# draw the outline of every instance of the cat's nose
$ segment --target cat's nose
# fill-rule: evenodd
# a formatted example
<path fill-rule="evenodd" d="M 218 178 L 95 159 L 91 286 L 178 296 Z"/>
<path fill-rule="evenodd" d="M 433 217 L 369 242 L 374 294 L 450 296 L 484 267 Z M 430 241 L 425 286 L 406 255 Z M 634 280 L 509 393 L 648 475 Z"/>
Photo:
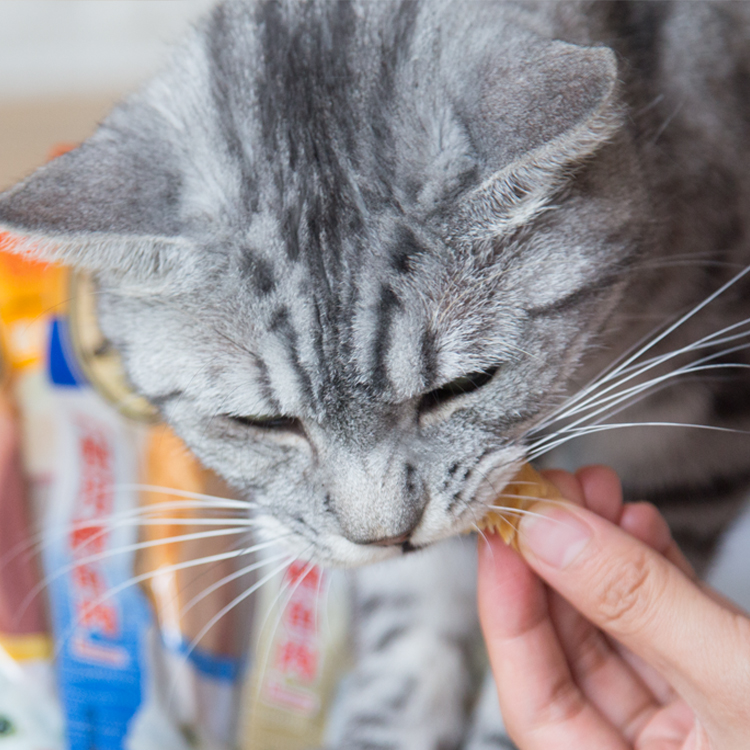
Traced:
<path fill-rule="evenodd" d="M 403 515 L 400 523 L 389 524 L 391 528 L 379 524 L 375 527 L 371 526 L 362 528 L 359 524 L 348 524 L 349 518 L 346 514 L 340 518 L 343 533 L 345 537 L 356 544 L 369 546 L 390 547 L 398 546 L 411 548 L 410 540 L 421 520 L 424 509 L 423 506 L 409 509 L 411 511 Z"/>
<path fill-rule="evenodd" d="M 401 519 L 400 530 L 398 526 L 392 531 L 398 530 L 399 533 L 386 536 L 380 536 L 373 534 L 366 536 L 362 535 L 357 538 L 349 535 L 350 540 L 359 544 L 383 547 L 401 546 L 406 548 L 411 547 L 410 540 L 421 520 L 424 510 L 424 506 L 419 507 L 412 507 L 406 517 Z"/>
<path fill-rule="evenodd" d="M 340 461 L 342 467 L 331 479 L 324 503 L 325 510 L 335 517 L 340 535 L 356 545 L 386 547 L 410 547 L 410 539 L 415 535 L 430 499 L 424 482 L 415 467 L 393 461 L 392 451 L 388 451 L 371 467 L 363 460 Z"/>

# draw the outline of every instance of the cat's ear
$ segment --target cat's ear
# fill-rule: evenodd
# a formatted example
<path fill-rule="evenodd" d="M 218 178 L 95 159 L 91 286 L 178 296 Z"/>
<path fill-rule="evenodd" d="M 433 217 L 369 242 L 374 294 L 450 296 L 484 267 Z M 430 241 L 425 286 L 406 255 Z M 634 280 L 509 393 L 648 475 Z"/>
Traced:
<path fill-rule="evenodd" d="M 122 110 L 113 114 L 94 136 L 74 150 L 57 158 L 8 191 L 0 195 L 0 230 L 29 238 L 25 246 L 44 259 L 57 261 L 94 271 L 112 271 L 139 277 L 153 277 L 184 261 L 191 245 L 181 236 L 179 215 L 181 180 L 169 142 L 142 122 L 139 131 L 134 120 Z"/>
<path fill-rule="evenodd" d="M 621 123 L 621 112 L 617 102 L 617 61 L 614 53 L 606 47 L 584 47 L 560 41 L 529 46 L 484 68 L 476 97 L 469 105 L 471 115 L 468 126 L 472 143 L 480 158 L 480 184 L 463 197 L 461 210 L 471 216 L 471 227 L 487 236 L 525 223 L 544 206 L 571 168 L 587 158 L 612 137 Z"/>

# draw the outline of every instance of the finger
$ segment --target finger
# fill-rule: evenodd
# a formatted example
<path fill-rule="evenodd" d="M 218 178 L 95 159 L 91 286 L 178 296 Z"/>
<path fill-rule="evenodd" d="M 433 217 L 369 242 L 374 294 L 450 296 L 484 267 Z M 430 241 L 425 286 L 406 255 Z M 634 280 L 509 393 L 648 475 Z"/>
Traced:
<path fill-rule="evenodd" d="M 662 704 L 674 698 L 674 692 L 661 675 L 623 646 L 605 636 L 559 595 L 550 599 L 552 618 L 576 681 L 595 706 L 616 726 L 623 728 L 629 738 L 648 717 L 649 707 L 655 703 Z M 585 499 L 585 507 L 623 528 L 664 554 L 673 543 L 669 527 L 653 505 L 645 503 L 623 505 L 620 479 L 610 467 L 596 465 L 582 468 L 575 475 Z M 611 679 L 630 698 L 621 700 L 608 690 L 610 672 L 614 673 Z M 547 478 L 557 480 L 557 475 L 547 471 Z"/>
<path fill-rule="evenodd" d="M 511 736 L 525 750 L 562 750 L 572 747 L 595 747 L 599 750 L 624 750 L 630 746 L 584 697 L 574 682 L 548 613 L 545 587 L 516 553 L 511 550 L 495 535 L 488 535 L 489 543 L 480 543 L 478 592 L 480 617 L 505 722 Z"/>
<path fill-rule="evenodd" d="M 585 506 L 585 500 L 583 490 L 577 477 L 569 472 L 558 469 L 550 469 L 541 472 L 544 477 L 555 485 L 560 491 L 562 495 L 567 501 L 580 506 Z"/>
<path fill-rule="evenodd" d="M 585 507 L 613 523 L 618 523 L 623 507 L 623 499 L 620 479 L 610 467 L 595 465 L 585 467 L 577 471 L 575 475 L 581 486 L 585 501 Z"/>
<path fill-rule="evenodd" d="M 658 702 L 665 705 L 675 700 L 677 696 L 673 688 L 655 668 L 648 664 L 641 658 L 625 647 L 614 639 L 609 639 L 612 647 L 639 677 L 655 697 Z"/>
<path fill-rule="evenodd" d="M 668 524 L 656 507 L 649 503 L 641 502 L 637 503 L 630 503 L 624 506 L 619 523 L 620 527 L 667 558 L 692 580 L 696 580 L 696 575 L 693 569 L 673 539 Z"/>
<path fill-rule="evenodd" d="M 640 676 L 621 656 L 604 634 L 584 618 L 565 600 L 554 592 L 550 592 L 549 603 L 551 617 L 575 682 L 586 697 L 598 711 L 632 743 L 642 728 L 662 705 Z"/>
<path fill-rule="evenodd" d="M 654 717 L 650 723 L 643 730 L 638 739 L 638 750 L 709 750 L 714 747 L 700 725 L 696 721 L 696 717 L 693 711 L 681 699 L 675 699 Z"/>
<path fill-rule="evenodd" d="M 621 528 L 662 554 L 699 586 L 705 594 L 726 609 L 737 614 L 747 616 L 747 612 L 710 587 L 698 581 L 694 570 L 672 537 L 668 525 L 663 517 L 655 507 L 648 502 L 625 504 L 619 524 Z M 658 698 L 663 702 L 674 695 L 673 691 L 656 672 L 628 650 L 615 644 L 615 649 L 635 670 Z"/>
<path fill-rule="evenodd" d="M 567 599 L 588 619 L 655 667 L 697 710 L 723 712 L 726 705 L 741 709 L 738 697 L 750 691 L 750 677 L 746 666 L 750 661 L 750 621 L 723 608 L 707 596 L 674 565 L 649 547 L 595 514 L 573 505 L 539 503 L 531 507 L 534 513 L 522 519 L 519 529 L 520 549 L 532 568 L 550 585 Z"/>

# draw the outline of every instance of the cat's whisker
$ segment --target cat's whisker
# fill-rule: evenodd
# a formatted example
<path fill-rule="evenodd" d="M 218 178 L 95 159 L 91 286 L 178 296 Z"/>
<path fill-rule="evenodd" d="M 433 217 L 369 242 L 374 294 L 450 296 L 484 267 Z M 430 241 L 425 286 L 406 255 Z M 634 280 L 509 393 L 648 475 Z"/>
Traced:
<path fill-rule="evenodd" d="M 644 367 L 650 369 L 654 366 L 657 366 L 677 357 L 707 348 L 712 348 L 741 339 L 750 335 L 750 330 L 742 331 L 731 336 L 725 335 L 738 328 L 750 325 L 750 319 L 744 319 L 705 336 L 680 348 L 629 366 L 618 374 L 622 375 L 642 372 Z"/>
<path fill-rule="evenodd" d="M 316 588 L 315 601 L 315 616 L 314 625 L 316 632 L 320 632 L 321 622 L 320 624 L 321 603 L 320 603 L 323 584 L 324 579 L 326 581 L 325 596 L 326 613 L 329 600 L 330 590 L 330 579 L 322 575 L 318 577 L 318 583 Z M 330 625 L 327 617 L 326 616 L 326 624 Z"/>
<path fill-rule="evenodd" d="M 656 327 L 615 359 L 590 381 L 566 399 L 547 416 L 531 429 L 535 432 L 543 430 L 555 422 L 565 418 L 561 413 L 588 396 L 610 380 L 617 366 L 635 352 L 639 351 L 656 334 L 667 327 L 669 323 L 660 322 Z"/>
<path fill-rule="evenodd" d="M 675 353 L 670 353 L 654 361 L 650 361 L 627 377 L 623 378 L 597 393 L 592 389 L 591 395 L 579 403 L 571 407 L 572 400 L 566 405 L 566 409 L 560 410 L 554 415 L 544 420 L 529 431 L 529 435 L 547 428 L 556 422 L 560 422 L 573 416 L 591 409 L 604 402 L 604 396 L 608 393 L 614 393 L 610 398 L 619 398 L 618 388 L 621 388 L 624 384 L 641 376 L 647 371 L 660 365 L 668 360 L 685 352 L 681 350 Z M 696 360 L 652 381 L 647 381 L 648 383 L 657 382 L 663 378 L 674 378 L 695 371 L 701 364 L 749 347 L 744 345 L 721 351 L 702 359 Z M 728 342 L 748 335 L 749 332 L 732 337 L 728 337 L 724 340 L 710 343 L 706 347 Z M 724 365 L 728 367 L 741 368 L 745 365 L 743 363 Z M 636 390 L 642 388 L 645 384 L 637 384 L 632 387 Z"/>
<path fill-rule="evenodd" d="M 529 454 L 529 460 L 533 461 L 548 452 L 571 440 L 584 435 L 611 430 L 638 427 L 670 427 L 689 428 L 736 434 L 750 435 L 750 431 L 713 425 L 673 422 L 644 421 L 639 422 L 583 426 L 572 430 L 560 431 L 565 436 L 549 444 L 544 445 L 538 450 L 532 450 Z"/>
<path fill-rule="evenodd" d="M 268 558 L 264 558 L 223 577 L 218 581 L 203 589 L 200 593 L 189 600 L 180 610 L 180 617 L 183 617 L 198 604 L 207 597 L 224 586 L 268 564 L 289 556 L 289 552 L 283 552 Z"/>
<path fill-rule="evenodd" d="M 210 518 L 194 517 L 196 518 L 176 517 L 164 517 L 156 514 L 156 516 L 143 519 L 130 519 L 120 523 L 116 526 L 108 527 L 112 529 L 130 526 L 157 526 L 161 525 L 180 526 L 221 526 L 252 527 L 262 525 L 256 519 L 239 517 L 235 518 L 230 517 Z"/>
<path fill-rule="evenodd" d="M 0 557 L 0 573 L 12 561 L 23 555 L 28 555 L 25 559 L 29 559 L 51 546 L 59 539 L 79 532 L 97 529 L 96 533 L 90 533 L 77 546 L 77 550 L 85 549 L 116 529 L 131 526 L 143 527 L 164 525 L 191 526 L 253 527 L 260 524 L 256 520 L 242 516 L 225 516 L 217 518 L 196 517 L 192 518 L 179 517 L 175 518 L 161 516 L 165 509 L 174 510 L 192 509 L 196 507 L 194 503 L 175 502 L 149 506 L 109 515 L 101 519 L 78 521 L 56 527 L 43 529 L 16 544 Z M 198 508 L 204 509 L 205 505 L 199 503 Z"/>
<path fill-rule="evenodd" d="M 71 568 L 96 562 L 106 558 L 170 544 L 183 543 L 189 541 L 199 541 L 213 538 L 247 534 L 247 526 L 243 524 L 239 527 L 224 528 L 180 534 L 134 543 L 81 558 L 71 565 Z"/>
<path fill-rule="evenodd" d="M 605 420 L 610 419 L 626 411 L 642 401 L 667 388 L 672 387 L 673 383 L 667 381 L 661 384 L 655 385 L 646 390 L 645 388 L 641 393 L 636 393 L 632 395 L 624 402 L 616 405 L 612 404 L 607 408 L 605 412 L 592 422 L 592 424 L 603 424 Z M 686 377 L 680 380 L 683 383 L 696 381 L 697 382 L 702 379 L 698 376 L 691 378 Z M 565 429 L 563 428 L 550 435 L 559 436 L 565 434 Z"/>
<path fill-rule="evenodd" d="M 608 411 L 611 407 L 624 402 L 635 402 L 634 396 L 638 396 L 648 391 L 656 390 L 657 386 L 670 385 L 679 378 L 681 383 L 685 381 L 685 376 L 725 369 L 736 370 L 748 369 L 750 365 L 743 363 L 719 363 L 709 364 L 714 360 L 750 348 L 750 344 L 745 344 L 721 351 L 690 363 L 678 369 L 636 385 L 624 390 L 599 399 L 572 411 L 567 415 L 568 419 L 578 413 L 590 412 L 572 423 L 561 428 L 573 427 L 586 422 Z"/>
<path fill-rule="evenodd" d="M 510 508 L 503 506 L 490 506 L 491 511 L 492 510 L 502 517 L 503 514 L 507 514 L 519 516 L 532 516 L 542 518 L 553 521 L 553 522 L 564 523 L 564 521 L 552 518 L 547 515 L 525 509 L 517 508 Z"/>
<path fill-rule="evenodd" d="M 687 255 L 681 256 L 675 255 L 665 259 L 656 259 L 646 260 L 633 264 L 629 270 L 648 270 L 677 267 L 696 267 L 701 266 L 708 267 L 734 269 L 738 270 L 744 268 L 745 264 L 736 262 L 715 260 L 708 256 L 695 254 L 695 256 Z"/>
<path fill-rule="evenodd" d="M 636 393 L 667 380 L 675 379 L 684 375 L 714 369 L 743 369 L 749 366 L 744 363 L 722 363 L 711 365 L 705 364 L 717 359 L 750 348 L 750 344 L 743 344 L 734 347 L 728 348 L 691 362 L 677 369 L 642 383 L 638 383 L 623 391 L 617 391 L 623 384 L 640 376 L 646 371 L 663 363 L 660 361 L 649 365 L 598 393 L 593 395 L 575 407 L 561 413 L 551 420 L 547 420 L 547 426 L 563 419 L 568 419 L 576 414 L 595 409 L 604 403 L 613 402 L 618 402 L 631 393 Z M 711 347 L 736 340 L 750 335 L 750 331 L 741 334 L 737 334 L 706 345 Z M 595 415 L 589 415 L 578 420 L 573 424 L 577 424 L 590 418 Z M 538 425 L 528 433 L 532 434 L 539 429 Z M 674 356 L 684 353 L 681 349 Z M 603 397 L 607 392 L 612 395 Z M 669 359 L 673 356 L 670 352 Z"/>
<path fill-rule="evenodd" d="M 277 613 L 268 643 L 272 643 L 279 626 L 285 610 L 294 595 L 302 584 L 304 580 L 315 567 L 315 563 L 310 561 L 302 572 L 292 584 L 282 585 L 279 591 L 271 603 L 261 624 L 259 632 L 263 632 L 269 616 L 276 609 Z M 295 562 L 312 549 L 314 545 L 311 545 L 298 555 L 293 562 Z M 265 664 L 259 674 L 262 674 L 265 670 Z M 278 604 L 282 601 L 281 605 Z"/>
<path fill-rule="evenodd" d="M 193 534 L 176 536 L 163 540 L 159 539 L 127 545 L 80 558 L 71 563 L 56 569 L 54 573 L 46 575 L 36 584 L 31 589 L 19 605 L 19 618 L 24 614 L 31 603 L 40 593 L 50 586 L 57 580 L 79 567 L 97 562 L 107 558 L 131 553 L 154 547 L 160 546 L 164 543 L 175 543 L 209 537 L 222 536 L 239 533 L 246 534 L 246 528 L 240 529 L 231 529 L 228 533 L 204 532 Z M 278 543 L 276 539 L 262 542 L 240 551 L 235 550 L 206 558 L 200 558 L 205 562 L 210 562 L 228 559 L 260 550 Z M 194 561 L 189 561 L 183 565 L 190 568 Z"/>
<path fill-rule="evenodd" d="M 281 573 L 291 565 L 302 553 L 296 557 L 289 555 L 283 563 L 233 599 L 211 618 L 199 631 L 191 641 L 184 653 L 183 658 L 186 662 L 200 642 L 205 636 L 221 619 L 262 587 L 268 583 L 276 576 Z M 177 685 L 173 684 L 173 691 Z"/>
<path fill-rule="evenodd" d="M 705 358 L 679 369 L 630 387 L 621 392 L 617 392 L 599 400 L 571 411 L 567 416 L 569 418 L 583 412 L 584 416 L 572 423 L 561 428 L 563 432 L 567 427 L 575 427 L 608 412 L 610 408 L 622 403 L 635 403 L 634 396 L 639 396 L 647 391 L 653 391 L 660 390 L 659 386 L 670 385 L 679 378 L 680 382 L 684 382 L 685 376 L 694 374 L 727 369 L 735 370 L 748 369 L 750 365 L 739 363 L 735 364 L 723 363 L 699 365 L 700 362 L 705 362 L 725 355 L 725 351 L 709 358 Z M 750 348 L 750 344 L 735 348 L 731 351 Z"/>
<path fill-rule="evenodd" d="M 678 369 L 649 380 L 643 383 L 639 383 L 625 390 L 597 400 L 572 411 L 569 417 L 578 412 L 591 412 L 553 432 L 543 435 L 540 439 L 533 442 L 532 447 L 538 448 L 554 441 L 560 436 L 598 417 L 605 419 L 621 411 L 629 405 L 635 403 L 651 393 L 672 384 L 671 381 L 679 377 L 683 382 L 686 375 L 694 373 L 720 369 L 745 369 L 749 365 L 739 364 L 721 364 L 705 365 L 701 364 L 724 356 L 736 350 L 748 348 L 748 344 L 730 349 L 721 351 L 690 363 Z M 620 408 L 614 408 L 621 404 Z"/>
<path fill-rule="evenodd" d="M 111 588 L 100 597 L 87 605 L 79 614 L 76 620 L 59 639 L 54 654 L 54 658 L 58 658 L 63 645 L 70 637 L 80 623 L 85 620 L 87 616 L 102 604 L 127 589 L 164 574 L 177 572 L 202 565 L 206 565 L 243 556 L 258 551 L 258 545 L 252 548 L 244 548 L 202 557 L 178 563 L 160 566 L 156 569 L 132 577 L 118 585 Z M 277 539 L 265 543 L 265 548 L 278 543 Z"/>
<path fill-rule="evenodd" d="M 624 370 L 632 365 L 645 354 L 669 335 L 683 325 L 732 286 L 742 279 L 750 270 L 750 266 L 746 266 L 742 270 L 723 285 L 672 323 L 655 335 L 649 335 L 645 344 L 638 347 L 635 351 L 620 358 L 619 364 L 613 367 L 611 366 L 604 371 L 603 376 L 598 377 L 588 386 L 581 389 L 560 408 L 565 408 L 587 396 L 589 392 L 619 376 Z M 548 418 L 534 429 L 538 430 L 545 428 L 549 423 Z M 729 330 L 744 324 L 746 320 L 721 330 Z M 555 411 L 549 417 L 556 417 Z"/>
<path fill-rule="evenodd" d="M 476 467 L 472 470 L 478 474 L 479 474 L 480 478 L 484 481 L 489 485 L 494 496 L 498 495 L 497 490 L 492 482 L 487 475 Z"/>
<path fill-rule="evenodd" d="M 513 493 L 500 493 L 495 496 L 494 500 L 496 501 L 501 498 L 518 499 L 528 500 L 534 502 L 541 501 L 556 504 L 568 504 L 568 500 L 553 498 L 541 498 L 537 495 L 520 495 Z M 494 508 L 495 506 L 488 506 Z"/>
<path fill-rule="evenodd" d="M 707 348 L 714 348 L 741 339 L 750 335 L 750 329 L 729 336 L 730 332 L 742 327 L 750 326 L 750 317 L 724 327 L 682 347 L 625 368 L 620 375 L 641 371 L 644 367 L 661 364 L 684 354 L 692 353 Z"/>
<path fill-rule="evenodd" d="M 139 483 L 120 483 L 113 486 L 116 489 L 171 495 L 182 498 L 206 501 L 206 507 L 233 508 L 245 510 L 249 508 L 257 507 L 257 503 L 250 501 L 224 497 L 155 485 Z"/>
<path fill-rule="evenodd" d="M 262 659 L 258 659 L 258 664 L 256 686 L 256 692 L 261 690 L 268 664 L 275 635 L 281 622 L 286 607 L 305 578 L 316 565 L 311 560 L 306 567 L 303 572 L 292 585 L 282 583 L 279 590 L 267 609 L 258 631 L 258 643 L 260 643 L 270 615 L 277 610 L 272 630 L 267 640 L 268 646 L 264 651 Z M 288 567 L 292 565 L 313 548 L 312 544 L 287 563 Z M 284 601 L 279 605 L 283 597 Z"/>
<path fill-rule="evenodd" d="M 55 537 L 66 536 L 77 531 L 85 531 L 91 529 L 98 529 L 95 533 L 88 535 L 75 547 L 78 552 L 92 546 L 98 541 L 117 530 L 130 527 L 188 526 L 192 527 L 211 526 L 217 526 L 224 530 L 231 528 L 235 530 L 227 533 L 241 533 L 260 524 L 253 519 L 239 518 L 234 519 L 228 518 L 209 519 L 203 518 L 187 519 L 183 517 L 176 518 L 160 517 L 141 519 L 136 518 L 123 520 L 113 523 L 107 518 L 104 522 L 96 521 L 73 524 Z M 38 532 L 36 541 L 27 541 L 21 544 L 22 549 L 16 550 L 10 559 L 25 552 L 34 555 L 39 553 L 53 544 L 55 539 L 48 531 Z M 187 534 L 170 539 L 163 539 L 165 543 L 181 540 L 188 540 Z M 215 532 L 196 532 L 200 539 L 210 535 L 223 535 Z M 7 564 L 10 560 L 6 560 L 0 568 Z"/>
<path fill-rule="evenodd" d="M 472 523 L 471 525 L 477 533 L 479 535 L 480 535 L 486 544 L 489 545 L 489 541 L 486 534 L 485 533 L 477 524 L 478 523 Z"/>

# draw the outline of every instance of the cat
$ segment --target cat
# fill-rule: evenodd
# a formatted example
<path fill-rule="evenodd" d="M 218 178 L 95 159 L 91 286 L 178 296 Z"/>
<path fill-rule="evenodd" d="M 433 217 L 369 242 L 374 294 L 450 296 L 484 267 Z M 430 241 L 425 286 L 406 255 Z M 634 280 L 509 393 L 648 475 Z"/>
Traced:
<path fill-rule="evenodd" d="M 701 569 L 750 488 L 746 443 L 733 432 L 750 424 L 750 383 L 741 322 L 748 317 L 748 201 L 750 197 L 750 6 L 724 2 L 450 2 L 446 0 L 262 0 L 218 4 L 156 78 L 117 107 L 89 140 L 0 196 L 0 229 L 30 236 L 41 253 L 96 274 L 101 327 L 123 357 L 129 377 L 206 464 L 257 505 L 261 536 L 282 537 L 291 553 L 326 566 L 355 568 L 360 658 L 346 699 L 339 748 L 510 748 L 489 682 L 475 720 L 466 715 L 473 688 L 469 654 L 476 634 L 473 543 L 466 537 L 526 456 L 569 467 L 598 461 L 613 465 L 622 476 L 627 499 L 650 499 L 662 508 L 685 551 Z M 616 415 L 615 423 L 653 425 L 605 429 L 600 420 Z M 682 423 L 713 426 L 726 431 L 670 427 Z"/>

